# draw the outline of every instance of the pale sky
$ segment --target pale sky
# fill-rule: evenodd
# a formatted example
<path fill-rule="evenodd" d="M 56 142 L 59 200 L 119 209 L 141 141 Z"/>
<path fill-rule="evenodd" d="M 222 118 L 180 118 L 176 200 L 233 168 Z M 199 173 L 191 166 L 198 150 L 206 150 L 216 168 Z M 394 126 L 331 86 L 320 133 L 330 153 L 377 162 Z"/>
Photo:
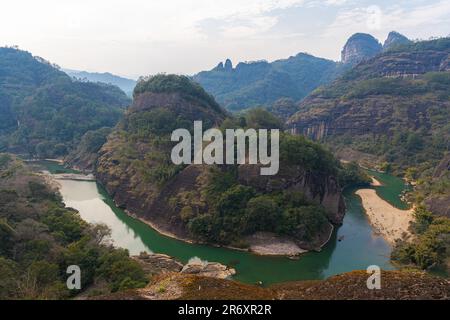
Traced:
<path fill-rule="evenodd" d="M 427 39 L 432 36 L 448 36 L 450 32 L 450 0 L 369 1 L 339 0 L 155 0 L 1 0 L 0 5 L 0 45 L 16 45 L 65 68 L 101 72 L 109 72 L 134 78 L 160 72 L 190 74 L 209 69 L 229 57 L 234 62 L 264 59 L 271 61 L 304 52 L 339 61 L 342 47 L 349 36 L 356 32 L 370 33 L 383 42 L 389 31 L 396 30 L 413 39 Z"/>

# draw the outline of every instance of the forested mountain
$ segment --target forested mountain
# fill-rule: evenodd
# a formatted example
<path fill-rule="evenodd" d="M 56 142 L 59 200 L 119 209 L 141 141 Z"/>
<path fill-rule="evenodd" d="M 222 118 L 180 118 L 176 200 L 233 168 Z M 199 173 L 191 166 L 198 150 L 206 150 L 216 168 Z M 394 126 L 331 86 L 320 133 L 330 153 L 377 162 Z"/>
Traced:
<path fill-rule="evenodd" d="M 440 266 L 449 271 L 450 251 L 450 224 L 448 207 L 450 203 L 449 159 L 447 154 L 450 150 L 450 38 L 443 38 L 438 40 L 399 44 L 392 47 L 385 52 L 359 64 L 331 85 L 316 90 L 299 104 L 298 111 L 288 121 L 287 125 L 291 131 L 324 142 L 334 149 L 342 159 L 353 160 L 404 176 L 409 180 L 415 182 L 416 186 L 409 198 L 415 205 L 415 221 L 410 227 L 415 236 L 412 242 L 398 242 L 392 254 L 392 259 L 402 264 L 415 266 L 425 269 Z"/>
<path fill-rule="evenodd" d="M 0 150 L 8 150 L 40 157 L 54 157 L 66 154 L 73 146 L 87 131 L 115 125 L 129 101 L 125 94 L 118 87 L 105 84 L 75 81 L 55 66 L 39 57 L 34 57 L 30 53 L 14 48 L 0 48 Z"/>
<path fill-rule="evenodd" d="M 298 101 L 320 85 L 328 83 L 337 77 L 345 68 L 342 64 L 330 60 L 319 58 L 304 53 L 300 53 L 287 59 L 278 60 L 270 63 L 266 61 L 242 62 L 233 68 L 231 61 L 227 60 L 225 64 L 221 63 L 212 70 L 201 72 L 193 76 L 193 80 L 199 83 L 210 93 L 215 97 L 218 102 L 228 109 L 234 111 L 263 105 L 268 106 L 280 98 L 290 98 Z"/>
<path fill-rule="evenodd" d="M 450 147 L 450 71 L 450 38 L 444 38 L 438 40 L 421 42 L 397 47 L 358 65 L 331 85 L 318 89 L 300 103 L 297 113 L 288 120 L 288 127 L 294 132 L 306 135 L 314 139 L 330 143 L 340 150 L 348 147 L 361 152 L 376 155 L 381 162 L 390 162 L 396 169 L 403 170 L 409 167 L 425 165 L 432 166 L 441 160 Z"/>
<path fill-rule="evenodd" d="M 258 232 L 271 232 L 280 237 L 289 237 L 303 248 L 316 249 L 326 242 L 332 229 L 332 223 L 337 224 L 343 222 L 344 204 L 337 178 L 342 169 L 330 153 L 318 145 L 298 136 L 282 135 L 280 142 L 280 172 L 273 176 L 260 176 L 258 166 L 250 165 L 174 165 L 170 159 L 170 151 L 174 144 L 169 138 L 173 128 L 186 128 L 191 131 L 194 120 L 203 120 L 203 130 L 212 127 L 232 128 L 236 127 L 271 128 L 282 128 L 282 122 L 263 109 L 255 109 L 240 118 L 230 118 L 201 87 L 185 77 L 172 75 L 159 75 L 140 81 L 134 90 L 134 102 L 101 149 L 95 172 L 97 177 L 114 199 L 116 203 L 150 222 L 160 230 L 184 239 L 192 239 L 209 243 L 248 246 L 248 238 Z"/>
<path fill-rule="evenodd" d="M 137 81 L 115 75 L 108 72 L 102 73 L 81 71 L 68 69 L 63 69 L 64 72 L 80 81 L 100 82 L 102 83 L 114 85 L 118 87 L 122 90 L 129 96 L 131 96 Z"/>

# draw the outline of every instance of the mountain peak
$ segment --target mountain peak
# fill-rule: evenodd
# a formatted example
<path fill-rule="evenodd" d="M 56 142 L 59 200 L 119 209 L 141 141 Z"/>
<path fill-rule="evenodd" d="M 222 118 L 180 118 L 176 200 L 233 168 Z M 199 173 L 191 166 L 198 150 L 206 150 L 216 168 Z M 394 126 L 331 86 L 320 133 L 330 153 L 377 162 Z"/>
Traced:
<path fill-rule="evenodd" d="M 211 70 L 213 71 L 232 71 L 233 69 L 233 65 L 231 60 L 230 59 L 226 59 L 225 63 L 221 62 L 219 62 L 219 63 L 216 67 Z"/>
<path fill-rule="evenodd" d="M 231 71 L 233 68 L 232 61 L 230 59 L 226 59 L 224 67 L 225 71 Z"/>
<path fill-rule="evenodd" d="M 382 45 L 372 35 L 363 33 L 356 33 L 351 36 L 347 41 L 341 53 L 341 59 L 343 63 L 348 64 L 356 64 L 362 61 L 370 58 L 382 51 Z"/>
<path fill-rule="evenodd" d="M 391 48 L 394 46 L 398 45 L 411 43 L 411 40 L 410 40 L 405 36 L 395 31 L 391 31 L 388 35 L 387 39 L 385 41 L 383 46 L 383 50 L 386 50 Z"/>

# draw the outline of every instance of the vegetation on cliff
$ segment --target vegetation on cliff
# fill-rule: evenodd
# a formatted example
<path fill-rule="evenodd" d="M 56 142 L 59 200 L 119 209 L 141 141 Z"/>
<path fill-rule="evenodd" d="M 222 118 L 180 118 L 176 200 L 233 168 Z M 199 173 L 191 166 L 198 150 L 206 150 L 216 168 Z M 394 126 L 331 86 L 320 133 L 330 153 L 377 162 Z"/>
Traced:
<path fill-rule="evenodd" d="M 108 127 L 104 127 L 96 130 L 87 131 L 81 138 L 80 141 L 74 149 L 65 157 L 64 161 L 66 165 L 77 168 L 81 170 L 93 170 L 96 164 L 98 157 L 98 153 L 101 148 L 107 140 L 107 136 L 112 132 L 112 128 Z"/>
<path fill-rule="evenodd" d="M 388 162 L 394 173 L 403 173 L 410 167 L 431 168 L 437 164 L 450 147 L 450 128 L 448 124 L 450 117 L 450 75 L 446 60 L 450 49 L 450 39 L 440 39 L 432 41 L 422 42 L 397 47 L 355 67 L 330 86 L 318 89 L 301 103 L 299 107 L 300 111 L 289 119 L 288 126 L 296 131 L 327 143 L 335 150 L 341 150 L 349 147 L 359 152 L 375 155 L 379 163 Z"/>
<path fill-rule="evenodd" d="M 411 228 L 416 237 L 410 242 L 402 241 L 397 244 L 392 253 L 392 259 L 402 265 L 412 266 L 427 270 L 443 270 L 448 273 L 450 270 L 450 219 L 446 217 L 438 217 L 434 215 L 423 206 L 419 206 L 414 210 L 415 220 Z"/>
<path fill-rule="evenodd" d="M 450 155 L 446 155 L 437 167 L 433 168 L 429 168 L 422 171 L 417 168 L 408 168 L 406 175 L 410 181 L 415 181 L 415 188 L 409 195 L 410 200 L 416 204 L 415 213 L 416 220 L 411 228 L 416 237 L 412 242 L 408 243 L 402 242 L 397 245 L 392 255 L 394 260 L 402 264 L 415 266 L 424 269 L 444 270 L 450 275 Z"/>
<path fill-rule="evenodd" d="M 239 246 L 245 246 L 245 236 L 261 231 L 272 232 L 294 238 L 305 247 L 316 248 L 326 241 L 332 228 L 330 222 L 340 223 L 343 215 L 343 201 L 340 194 L 341 190 L 335 178 L 338 174 L 339 165 L 330 152 L 303 137 L 282 134 L 280 144 L 281 173 L 271 178 L 255 175 L 253 171 L 260 169 L 254 165 L 235 165 L 217 166 L 195 165 L 174 165 L 170 159 L 170 152 L 175 143 L 169 140 L 173 129 L 186 128 L 192 132 L 193 120 L 202 120 L 204 130 L 211 127 L 228 128 L 283 128 L 283 122 L 263 109 L 258 108 L 235 117 L 229 117 L 202 88 L 185 77 L 172 75 L 158 75 L 141 81 L 136 87 L 133 104 L 101 150 L 96 171 L 98 177 L 118 204 L 148 220 L 163 231 L 172 233 L 179 237 L 207 242 Z M 327 209 L 321 203 L 324 198 L 331 198 Z"/>
<path fill-rule="evenodd" d="M 0 299 L 57 299 L 73 297 L 81 292 L 79 290 L 69 291 L 66 286 L 68 275 L 66 271 L 69 265 L 78 265 L 81 269 L 82 292 L 87 289 L 92 294 L 104 294 L 120 290 L 145 286 L 147 280 L 142 270 L 136 262 L 130 259 L 126 250 L 113 248 L 104 241 L 109 235 L 109 229 L 103 225 L 90 225 L 83 221 L 75 210 L 65 207 L 59 195 L 46 182 L 42 176 L 31 173 L 23 162 L 8 154 L 0 154 Z"/>
<path fill-rule="evenodd" d="M 75 81 L 55 66 L 40 58 L 33 57 L 30 53 L 13 48 L 0 48 L 0 150 L 9 150 L 43 158 L 48 157 L 59 157 L 67 154 L 87 131 L 115 125 L 129 101 L 125 94 L 117 87 L 105 84 Z"/>
<path fill-rule="evenodd" d="M 415 237 L 411 242 L 399 242 L 392 255 L 393 260 L 401 264 L 417 267 L 421 269 L 448 268 L 450 253 L 448 207 L 448 162 L 444 158 L 450 147 L 450 70 L 448 66 L 448 56 L 450 52 L 450 38 L 394 45 L 385 52 L 356 66 L 331 85 L 317 90 L 302 102 L 299 107 L 300 111 L 289 119 L 288 126 L 301 133 L 325 142 L 345 157 L 349 150 L 355 150 L 355 155 L 373 155 L 378 167 L 406 177 L 410 181 L 417 181 L 417 186 L 409 199 L 417 205 L 415 211 L 416 221 L 412 227 Z M 436 173 L 435 168 L 443 161 L 441 174 Z"/>
<path fill-rule="evenodd" d="M 363 33 L 356 33 L 351 36 L 347 41 L 341 53 L 341 61 L 346 64 L 354 65 L 359 63 L 362 61 L 367 60 L 376 55 L 382 51 L 382 45 L 371 35 Z"/>

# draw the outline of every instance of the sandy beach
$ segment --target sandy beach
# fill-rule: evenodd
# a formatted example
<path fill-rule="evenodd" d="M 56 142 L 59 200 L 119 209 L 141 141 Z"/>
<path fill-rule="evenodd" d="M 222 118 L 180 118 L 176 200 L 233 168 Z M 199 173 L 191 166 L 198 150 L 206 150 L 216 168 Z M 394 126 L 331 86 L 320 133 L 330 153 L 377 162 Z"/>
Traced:
<path fill-rule="evenodd" d="M 371 179 L 372 179 L 371 186 L 382 186 L 382 183 L 372 176 Z"/>
<path fill-rule="evenodd" d="M 410 223 L 413 219 L 412 209 L 407 210 L 403 210 L 396 208 L 378 196 L 375 190 L 371 189 L 360 189 L 355 193 L 362 198 L 362 204 L 369 218 L 370 222 L 377 230 L 389 243 L 394 244 L 397 239 L 408 238 L 411 234 L 409 230 Z"/>
<path fill-rule="evenodd" d="M 280 256 L 296 256 L 308 252 L 308 251 L 301 248 L 293 241 L 287 238 L 279 237 L 272 233 L 264 232 L 258 232 L 250 236 L 246 237 L 245 241 L 249 243 L 250 247 L 249 248 L 251 252 L 259 255 Z"/>

